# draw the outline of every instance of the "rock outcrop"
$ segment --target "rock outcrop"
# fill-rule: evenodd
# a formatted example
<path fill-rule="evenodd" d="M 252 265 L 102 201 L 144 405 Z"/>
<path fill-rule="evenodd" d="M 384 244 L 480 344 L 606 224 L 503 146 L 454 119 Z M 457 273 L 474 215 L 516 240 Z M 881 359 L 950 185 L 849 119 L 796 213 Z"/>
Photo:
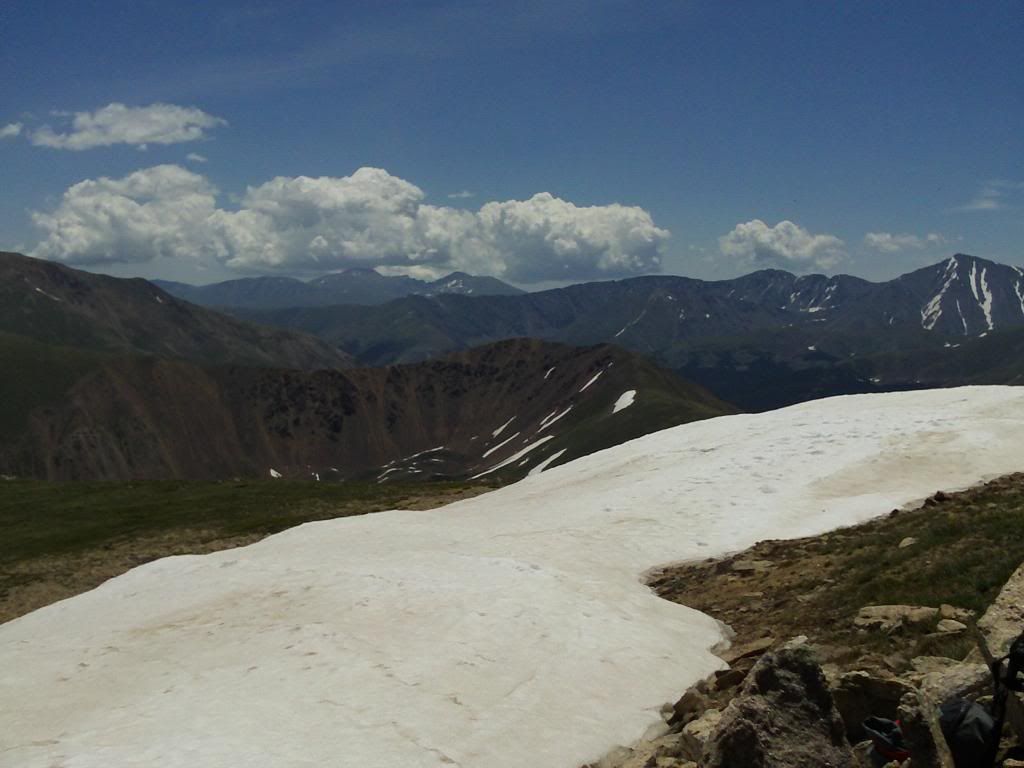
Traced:
<path fill-rule="evenodd" d="M 806 767 L 856 768 L 856 761 L 824 675 L 811 650 L 803 639 L 797 639 L 762 657 L 751 671 L 741 691 L 722 714 L 717 727 L 706 744 L 700 765 L 706 768 L 734 768 L 741 765 L 751 768 L 795 768 Z"/>
<path fill-rule="evenodd" d="M 1000 657 L 1006 654 L 1012 641 L 1019 635 L 1024 627 L 1024 563 L 1012 575 L 991 605 L 978 622 L 978 627 L 984 636 L 990 650 L 995 657 Z"/>

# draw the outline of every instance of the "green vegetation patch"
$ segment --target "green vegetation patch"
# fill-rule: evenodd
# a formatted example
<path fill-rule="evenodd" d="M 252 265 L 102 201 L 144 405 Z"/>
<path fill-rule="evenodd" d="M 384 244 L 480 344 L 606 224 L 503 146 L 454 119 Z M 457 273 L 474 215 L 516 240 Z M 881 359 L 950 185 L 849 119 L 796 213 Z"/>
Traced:
<path fill-rule="evenodd" d="M 899 604 L 937 607 L 947 604 L 971 610 L 980 617 L 1024 557 L 1024 474 L 1014 474 L 961 493 L 934 495 L 919 509 L 897 512 L 861 525 L 810 538 L 788 541 L 763 541 L 737 556 L 668 568 L 651 581 L 659 595 L 712 614 L 734 627 L 741 639 L 771 633 L 780 638 L 803 634 L 836 650 L 837 658 L 876 657 L 898 665 L 917 655 L 945 655 L 961 659 L 974 645 L 966 636 L 937 636 L 929 626 L 893 634 L 857 631 L 852 622 L 862 606 Z M 743 563 L 756 562 L 757 570 L 745 570 Z"/>

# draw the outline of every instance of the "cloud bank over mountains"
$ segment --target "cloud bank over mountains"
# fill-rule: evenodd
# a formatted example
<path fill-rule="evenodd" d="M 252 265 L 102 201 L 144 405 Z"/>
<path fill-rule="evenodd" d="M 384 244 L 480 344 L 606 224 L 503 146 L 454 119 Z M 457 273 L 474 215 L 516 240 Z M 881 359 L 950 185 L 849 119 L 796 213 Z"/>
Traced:
<path fill-rule="evenodd" d="M 658 272 L 669 232 L 655 225 L 648 211 L 618 204 L 582 207 L 544 192 L 526 199 L 486 203 L 476 211 L 429 205 L 421 188 L 382 169 L 363 167 L 346 177 L 279 177 L 247 189 L 236 209 L 220 207 L 218 190 L 202 175 L 177 165 L 158 165 L 115 179 L 103 177 L 72 185 L 52 212 L 35 212 L 32 219 L 45 235 L 32 255 L 78 265 L 148 262 L 160 258 L 214 260 L 240 272 L 320 273 L 356 265 L 441 273 L 454 270 L 488 274 L 523 283 L 565 279 L 596 279 Z"/>
<path fill-rule="evenodd" d="M 423 189 L 380 168 L 364 167 L 345 177 L 280 176 L 249 188 L 229 205 L 210 179 L 192 169 L 207 162 L 207 156 L 192 151 L 182 160 L 193 168 L 175 164 L 155 165 L 119 178 L 92 178 L 69 187 L 53 210 L 32 212 L 32 221 L 43 233 L 33 255 L 79 265 L 143 264 L 169 258 L 203 269 L 214 266 L 244 274 L 272 272 L 311 276 L 354 266 L 375 267 L 386 273 L 436 277 L 455 270 L 491 275 L 524 284 L 618 278 L 661 271 L 670 235 L 644 208 L 615 204 L 580 206 L 543 191 L 527 199 L 485 202 L 475 211 L 464 206 L 475 194 L 465 189 L 447 194 L 450 205 L 428 204 Z M 20 139 L 38 147 L 78 151 L 117 145 L 140 148 L 205 140 L 228 121 L 195 107 L 163 103 L 135 106 L 114 102 L 90 112 L 53 112 L 59 127 L 13 122 L 0 127 L 0 139 Z M 718 239 L 718 259 L 740 269 L 781 268 L 796 272 L 831 271 L 852 261 L 845 242 L 834 234 L 814 233 L 787 219 L 773 225 L 751 218 Z M 933 250 L 949 242 L 943 234 L 867 232 L 854 251 L 890 255 Z M 1024 187 L 1019 181 L 988 180 L 974 200 L 956 211 L 998 210 L 1009 207 L 1009 199 Z"/>
<path fill-rule="evenodd" d="M 722 254 L 736 259 L 754 268 L 778 267 L 798 271 L 806 271 L 811 268 L 826 270 L 833 268 L 845 258 L 844 242 L 839 238 L 829 234 L 815 234 L 786 219 L 773 226 L 768 225 L 758 218 L 738 225 L 729 233 L 719 238 L 719 247 Z"/>

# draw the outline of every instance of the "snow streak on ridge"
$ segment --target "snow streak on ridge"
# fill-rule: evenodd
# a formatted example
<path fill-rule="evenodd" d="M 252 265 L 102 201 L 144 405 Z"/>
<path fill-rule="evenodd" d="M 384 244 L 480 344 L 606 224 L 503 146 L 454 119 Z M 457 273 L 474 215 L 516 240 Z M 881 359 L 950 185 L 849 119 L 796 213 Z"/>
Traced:
<path fill-rule="evenodd" d="M 550 440 L 554 439 L 555 435 L 548 435 L 528 445 L 516 453 L 494 466 L 473 476 L 471 479 L 477 479 L 500 469 L 518 460 L 528 453 Z"/>
<path fill-rule="evenodd" d="M 951 257 L 948 262 L 944 275 L 946 279 L 941 289 L 928 303 L 921 311 L 921 317 L 922 327 L 926 330 L 933 330 L 942 313 L 941 301 L 944 295 L 957 276 L 957 262 L 955 257 Z"/>
<path fill-rule="evenodd" d="M 614 338 L 618 338 L 631 327 L 639 322 L 646 314 L 647 309 L 646 306 L 636 318 L 629 322 L 619 331 L 614 335 Z"/>
<path fill-rule="evenodd" d="M 963 332 L 965 336 L 968 334 L 968 329 L 967 324 L 960 305 L 959 299 L 957 299 L 956 302 L 957 311 L 961 321 L 963 328 Z"/>
<path fill-rule="evenodd" d="M 485 458 L 494 452 L 498 450 L 521 434 L 521 432 L 516 432 L 508 438 L 484 452 L 482 456 Z"/>
<path fill-rule="evenodd" d="M 560 458 L 565 453 L 567 449 L 561 449 L 543 460 L 528 472 L 528 476 L 533 476 L 541 473 L 553 462 Z"/>
<path fill-rule="evenodd" d="M 1024 289 L 1019 279 L 1014 286 L 1015 291 L 1020 303 L 1021 312 L 1024 316 Z M 1021 277 L 1024 277 L 1024 270 L 1018 267 L 1012 267 Z"/>
<path fill-rule="evenodd" d="M 540 432 L 548 428 L 571 411 L 574 405 L 570 404 L 566 409 L 556 415 L 551 414 L 543 420 L 538 430 Z"/>
<path fill-rule="evenodd" d="M 604 368 L 595 374 L 591 379 L 587 381 L 579 391 L 581 393 L 591 386 L 601 376 L 604 371 Z"/>
<path fill-rule="evenodd" d="M 993 330 L 994 326 L 992 318 L 992 307 L 993 297 L 986 278 L 987 272 L 987 268 L 983 268 L 977 281 L 981 294 L 982 298 L 979 298 L 978 291 L 974 291 L 975 296 L 985 316 L 988 330 Z M 976 273 L 976 262 L 972 269 L 972 288 L 974 288 Z"/>
<path fill-rule="evenodd" d="M 496 438 L 499 435 L 503 432 L 505 428 L 509 426 L 516 417 L 514 416 L 509 419 L 509 420 L 499 427 L 492 432 L 492 437 Z"/>

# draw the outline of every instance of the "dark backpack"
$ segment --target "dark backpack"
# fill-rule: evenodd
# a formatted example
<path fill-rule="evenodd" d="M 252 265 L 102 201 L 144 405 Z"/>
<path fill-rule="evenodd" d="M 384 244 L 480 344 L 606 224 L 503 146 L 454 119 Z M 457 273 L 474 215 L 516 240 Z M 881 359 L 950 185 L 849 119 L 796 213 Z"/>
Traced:
<path fill-rule="evenodd" d="M 940 725 L 955 764 L 956 768 L 988 768 L 992 743 L 999 736 L 995 732 L 995 723 L 989 712 L 978 703 L 958 697 L 949 700 L 941 706 Z"/>
<path fill-rule="evenodd" d="M 883 766 L 892 761 L 902 762 L 909 758 L 910 754 L 906 747 L 899 722 L 879 717 L 868 717 L 861 725 L 872 742 L 872 748 L 868 755 L 874 766 Z"/>

